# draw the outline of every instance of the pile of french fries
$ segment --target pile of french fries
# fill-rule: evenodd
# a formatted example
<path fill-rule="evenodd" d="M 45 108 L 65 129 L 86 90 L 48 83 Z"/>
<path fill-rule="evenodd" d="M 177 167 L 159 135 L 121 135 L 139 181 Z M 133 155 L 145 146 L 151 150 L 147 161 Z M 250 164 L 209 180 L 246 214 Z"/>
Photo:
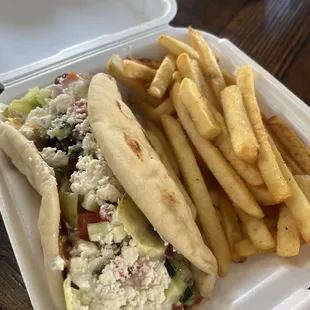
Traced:
<path fill-rule="evenodd" d="M 107 65 L 108 70 L 113 76 L 132 90 L 129 103 L 143 114 L 146 119 L 145 133 L 190 206 L 193 216 L 201 230 L 207 244 L 217 259 L 220 277 L 224 277 L 227 273 L 231 263 L 242 263 L 250 256 L 260 254 L 275 252 L 280 256 L 288 257 L 298 255 L 302 243 L 310 243 L 310 151 L 287 124 L 281 118 L 274 116 L 264 121 L 256 99 L 253 72 L 250 66 L 239 67 L 234 75 L 221 68 L 209 45 L 201 33 L 189 27 L 190 45 L 168 36 L 159 36 L 158 42 L 168 53 L 162 61 L 130 57 L 123 59 L 116 54 L 111 57 Z"/>

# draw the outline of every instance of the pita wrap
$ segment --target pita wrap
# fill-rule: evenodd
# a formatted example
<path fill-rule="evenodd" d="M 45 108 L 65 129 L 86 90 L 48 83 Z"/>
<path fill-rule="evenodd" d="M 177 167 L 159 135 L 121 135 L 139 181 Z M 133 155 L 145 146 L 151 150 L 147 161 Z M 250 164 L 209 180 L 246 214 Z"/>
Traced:
<path fill-rule="evenodd" d="M 12 126 L 6 123 L 0 122 L 0 147 L 21 173 L 25 175 L 30 183 L 42 197 L 38 223 L 38 228 L 40 232 L 42 246 L 44 258 L 44 262 L 47 280 L 52 297 L 58 308 L 59 309 L 65 309 L 64 295 L 62 286 L 63 282 L 62 271 L 54 269 L 55 260 L 59 255 L 59 246 L 58 242 L 59 238 L 60 210 L 56 179 L 54 176 L 53 171 L 43 160 L 33 142 L 28 140 L 16 129 Z"/>
<path fill-rule="evenodd" d="M 209 248 L 205 245 L 199 230 L 191 215 L 191 211 L 182 194 L 146 138 L 142 128 L 129 108 L 119 97 L 115 80 L 105 74 L 100 73 L 94 76 L 90 84 L 88 95 L 88 111 L 92 130 L 109 166 L 126 191 L 155 228 L 162 238 L 173 245 L 175 249 L 188 259 L 195 266 L 207 275 L 204 279 L 209 282 L 206 286 L 212 291 L 216 279 L 217 269 L 216 260 Z"/>

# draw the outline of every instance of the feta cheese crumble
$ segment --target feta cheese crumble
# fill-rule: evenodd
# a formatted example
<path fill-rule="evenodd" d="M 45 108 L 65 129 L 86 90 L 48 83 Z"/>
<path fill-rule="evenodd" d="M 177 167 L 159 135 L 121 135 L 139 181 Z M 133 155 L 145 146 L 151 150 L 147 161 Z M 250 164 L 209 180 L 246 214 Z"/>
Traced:
<path fill-rule="evenodd" d="M 54 262 L 53 270 L 62 270 L 60 271 L 64 270 L 66 264 L 63 258 L 62 258 L 58 255 L 57 255 Z"/>
<path fill-rule="evenodd" d="M 55 148 L 49 147 L 45 147 L 40 153 L 45 162 L 50 166 L 54 168 L 67 166 L 68 164 L 69 158 L 66 154 L 66 153 L 60 150 L 58 150 L 54 147 Z"/>
<path fill-rule="evenodd" d="M 98 247 L 96 251 L 87 249 L 89 246 L 93 248 L 94 244 L 90 245 L 84 241 L 72 253 L 70 272 L 72 282 L 80 288 L 74 291 L 73 298 L 78 310 L 85 309 L 99 310 L 102 309 L 110 310 L 114 309 L 135 310 L 154 309 L 156 310 L 171 309 L 171 305 L 164 304 L 165 298 L 164 292 L 171 280 L 168 274 L 163 262 L 158 261 L 154 262 L 147 257 L 139 257 L 139 252 L 132 242 L 123 242 L 118 253 L 110 246 Z"/>
<path fill-rule="evenodd" d="M 121 186 L 116 179 L 104 158 L 102 153 L 97 144 L 92 134 L 88 133 L 84 138 L 82 143 L 82 147 L 86 155 L 84 156 L 79 156 L 76 166 L 77 170 L 72 174 L 70 179 L 72 192 L 84 196 L 94 196 L 96 203 L 100 206 L 108 202 L 117 202 L 122 195 L 121 191 Z M 92 156 L 98 157 L 96 159 Z"/>

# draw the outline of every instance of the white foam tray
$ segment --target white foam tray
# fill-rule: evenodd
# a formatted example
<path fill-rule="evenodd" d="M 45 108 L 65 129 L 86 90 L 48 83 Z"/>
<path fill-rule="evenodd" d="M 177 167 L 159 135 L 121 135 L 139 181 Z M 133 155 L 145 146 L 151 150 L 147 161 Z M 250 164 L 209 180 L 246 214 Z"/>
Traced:
<path fill-rule="evenodd" d="M 131 14 L 132 18 L 129 22 L 133 25 L 127 32 L 117 32 L 113 37 L 115 43 L 107 43 L 106 38 L 92 41 L 87 49 L 83 43 L 78 50 L 72 49 L 67 53 L 60 53 L 55 56 L 21 68 L 17 65 L 13 71 L 0 75 L 0 81 L 5 83 L 5 91 L 0 97 L 0 101 L 6 103 L 22 94 L 35 85 L 42 86 L 50 84 L 56 76 L 68 71 L 85 72 L 94 72 L 103 71 L 108 58 L 114 53 L 124 56 L 130 54 L 158 58 L 164 56 L 164 50 L 156 44 L 156 38 L 162 34 L 167 34 L 188 42 L 187 29 L 170 27 L 166 23 L 172 19 L 176 9 L 174 0 L 158 1 L 157 13 L 163 17 L 154 16 L 154 10 L 151 1 L 136 1 L 150 4 L 137 15 L 150 14 L 151 10 L 153 14 L 150 23 L 152 27 L 135 26 L 134 22 L 137 11 L 133 4 Z M 305 310 L 310 309 L 310 251 L 309 247 L 304 245 L 298 257 L 287 259 L 280 258 L 275 255 L 263 255 L 250 258 L 243 264 L 233 265 L 227 277 L 217 282 L 213 299 L 206 304 L 202 309 L 215 310 L 288 310 L 292 309 Z M 55 310 L 45 280 L 43 268 L 43 260 L 37 226 L 40 199 L 25 179 L 15 168 L 0 151 L 0 210 L 33 306 L 37 310 Z M 308 126 L 310 119 L 310 109 L 279 82 L 230 42 L 205 33 L 205 37 L 211 44 L 216 55 L 224 66 L 233 71 L 239 66 L 249 64 L 253 66 L 256 77 L 256 86 L 257 94 L 262 111 L 267 116 L 277 114 L 290 123 L 306 144 L 310 146 L 310 131 Z M 127 4 L 135 1 L 124 1 L 128 10 Z M 127 92 L 121 87 L 124 97 Z M 106 1 L 111 5 L 118 2 Z"/>

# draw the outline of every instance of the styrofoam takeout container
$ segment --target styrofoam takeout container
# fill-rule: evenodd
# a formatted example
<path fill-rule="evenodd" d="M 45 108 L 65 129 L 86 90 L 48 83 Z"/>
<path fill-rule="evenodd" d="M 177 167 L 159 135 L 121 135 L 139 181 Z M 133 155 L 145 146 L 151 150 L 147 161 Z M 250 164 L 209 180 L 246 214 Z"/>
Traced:
<path fill-rule="evenodd" d="M 69 71 L 84 72 L 96 72 L 105 70 L 105 63 L 114 52 L 124 56 L 128 54 L 159 58 L 165 54 L 164 50 L 156 44 L 156 38 L 162 34 L 167 34 L 188 42 L 187 28 L 174 28 L 168 25 L 176 13 L 176 0 L 89 0 L 57 0 L 51 1 L 29 0 L 20 1 L 17 6 L 16 1 L 6 0 L 1 2 L 0 21 L 2 44 L 0 51 L 0 82 L 4 84 L 5 90 L 0 97 L 0 102 L 8 103 L 14 98 L 23 94 L 31 87 L 51 84 L 56 76 Z M 310 276 L 310 248 L 303 246 L 298 257 L 286 259 L 271 255 L 262 255 L 248 259 L 244 264 L 232 265 L 230 272 L 226 278 L 217 282 L 213 298 L 202 309 L 217 310 L 237 309 L 242 310 L 271 310 L 310 309 Z M 39 310 L 50 310 L 55 309 L 45 281 L 41 248 L 37 226 L 40 198 L 24 178 L 0 151 L 0 207 L 4 222 L 8 233 L 34 309 Z M 223 65 L 233 71 L 241 65 L 252 64 L 256 77 L 256 91 L 262 111 L 267 117 L 276 114 L 288 121 L 304 141 L 310 147 L 310 131 L 308 125 L 310 118 L 310 109 L 279 82 L 225 38 L 221 39 L 205 32 L 206 38 Z"/>

